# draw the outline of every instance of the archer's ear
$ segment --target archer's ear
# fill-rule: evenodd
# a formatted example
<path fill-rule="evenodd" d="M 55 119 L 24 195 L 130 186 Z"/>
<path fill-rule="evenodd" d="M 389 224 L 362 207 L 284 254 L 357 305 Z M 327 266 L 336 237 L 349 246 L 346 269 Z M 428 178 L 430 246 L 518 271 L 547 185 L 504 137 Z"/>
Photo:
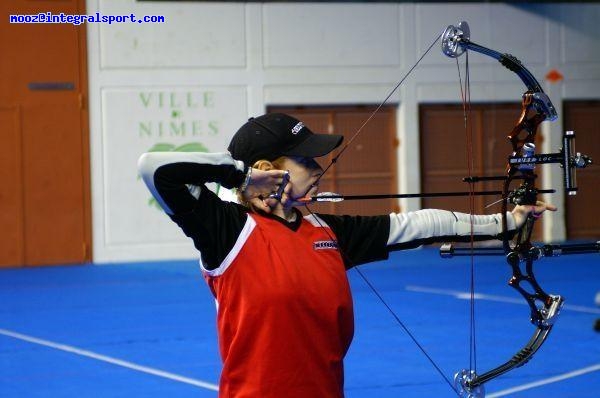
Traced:
<path fill-rule="evenodd" d="M 258 169 L 263 171 L 267 171 L 275 169 L 275 167 L 270 161 L 266 160 L 259 160 L 252 166 L 253 168 Z"/>
<path fill-rule="evenodd" d="M 262 199 L 258 197 L 250 200 L 251 207 L 255 210 L 260 210 L 268 214 L 272 213 L 272 207 L 270 206 L 272 199 Z"/>

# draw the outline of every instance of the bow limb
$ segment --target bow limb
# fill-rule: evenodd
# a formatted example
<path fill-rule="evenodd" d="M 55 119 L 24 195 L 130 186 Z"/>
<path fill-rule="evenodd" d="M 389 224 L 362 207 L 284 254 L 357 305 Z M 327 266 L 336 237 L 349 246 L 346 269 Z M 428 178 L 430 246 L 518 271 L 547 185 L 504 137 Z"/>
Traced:
<path fill-rule="evenodd" d="M 442 35 L 442 50 L 448 56 L 454 58 L 458 57 L 468 50 L 471 50 L 491 57 L 497 60 L 508 69 L 517 74 L 527 88 L 528 92 L 532 93 L 532 103 L 540 113 L 544 115 L 546 119 L 553 121 L 557 119 L 557 113 L 552 103 L 544 92 L 536 78 L 533 75 L 517 58 L 510 54 L 499 52 L 485 47 L 470 41 L 470 29 L 467 23 L 464 21 L 455 26 L 449 26 Z"/>
<path fill-rule="evenodd" d="M 530 308 L 531 317 L 530 321 L 536 327 L 532 336 L 525 346 L 521 349 L 507 361 L 496 367 L 479 375 L 474 372 L 466 373 L 462 370 L 458 379 L 464 397 L 471 397 L 484 396 L 473 393 L 483 390 L 483 384 L 511 370 L 524 365 L 530 360 L 546 340 L 550 333 L 562 307 L 564 300 L 561 296 L 547 294 L 541 287 L 535 277 L 533 269 L 534 261 L 540 258 L 541 254 L 538 248 L 533 246 L 529 243 L 530 237 L 536 217 L 529 216 L 524 226 L 519 233 L 516 246 L 508 253 L 507 260 L 512 270 L 512 276 L 508 284 L 518 291 L 525 299 Z M 522 285 L 527 283 L 527 287 Z"/>

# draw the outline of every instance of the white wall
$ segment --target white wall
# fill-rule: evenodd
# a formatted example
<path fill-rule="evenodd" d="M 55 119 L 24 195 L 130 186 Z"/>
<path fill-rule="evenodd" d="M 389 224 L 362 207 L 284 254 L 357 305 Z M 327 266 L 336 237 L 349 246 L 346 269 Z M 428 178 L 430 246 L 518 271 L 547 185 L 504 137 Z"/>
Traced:
<path fill-rule="evenodd" d="M 87 13 L 153 15 L 165 15 L 165 24 L 88 24 L 88 34 L 94 254 L 94 262 L 198 257 L 191 244 L 168 218 L 149 203 L 149 195 L 136 173 L 137 156 L 160 142 L 174 147 L 198 141 L 210 151 L 224 151 L 232 134 L 247 117 L 263 113 L 268 105 L 303 104 L 378 104 L 447 25 L 466 19 L 470 24 L 472 41 L 496 50 L 514 54 L 535 74 L 561 114 L 563 99 L 600 99 L 600 4 L 503 5 L 499 4 L 281 3 L 137 2 L 133 0 L 87 0 Z M 389 101 L 398 104 L 399 166 L 400 192 L 418 192 L 420 179 L 418 167 L 418 104 L 422 102 L 460 102 L 455 61 L 442 55 L 438 43 Z M 472 102 L 518 100 L 525 89 L 516 76 L 487 57 L 471 54 Z M 562 121 L 544 125 L 544 152 L 553 152 L 561 146 Z M 565 236 L 561 212 L 548 218 L 546 238 L 559 240 Z M 546 172 L 546 186 L 560 186 L 561 176 L 557 167 Z M 565 77 L 564 81 L 552 84 L 543 80 L 550 69 L 558 69 Z M 405 210 L 417 209 L 419 201 L 402 202 Z M 562 205 L 562 195 L 554 195 L 551 202 Z"/>

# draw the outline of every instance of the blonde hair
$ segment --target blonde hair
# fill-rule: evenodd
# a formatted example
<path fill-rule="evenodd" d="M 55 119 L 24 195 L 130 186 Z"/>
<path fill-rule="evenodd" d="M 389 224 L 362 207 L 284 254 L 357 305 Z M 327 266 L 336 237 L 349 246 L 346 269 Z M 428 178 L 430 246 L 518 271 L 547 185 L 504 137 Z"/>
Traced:
<path fill-rule="evenodd" d="M 264 159 L 256 161 L 252 166 L 252 168 L 261 170 L 265 171 L 274 170 L 283 170 L 283 164 L 286 158 L 286 157 L 282 156 L 272 161 L 269 161 Z M 254 212 L 258 209 L 251 203 L 245 200 L 242 194 L 239 190 L 237 193 L 237 198 L 239 203 L 248 208 Z"/>

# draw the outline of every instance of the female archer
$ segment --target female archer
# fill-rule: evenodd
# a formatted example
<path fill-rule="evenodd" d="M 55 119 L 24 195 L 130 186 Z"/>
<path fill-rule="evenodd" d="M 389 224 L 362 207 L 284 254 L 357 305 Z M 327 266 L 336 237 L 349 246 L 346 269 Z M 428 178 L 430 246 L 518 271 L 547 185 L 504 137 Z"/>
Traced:
<path fill-rule="evenodd" d="M 318 180 L 323 171 L 313 159 L 330 153 L 342 143 L 342 136 L 315 134 L 299 120 L 284 114 L 268 114 L 248 120 L 234 135 L 226 153 L 146 153 L 139 159 L 139 171 L 149 189 L 171 219 L 178 224 L 200 252 L 202 272 L 218 304 L 217 319 L 220 351 L 223 363 L 218 396 L 232 398 L 250 397 L 257 398 L 343 398 L 343 360 L 352 340 L 354 327 L 352 301 L 346 271 L 356 265 L 386 259 L 390 251 L 411 248 L 436 241 L 470 239 L 472 230 L 477 239 L 501 238 L 501 214 L 471 216 L 462 213 L 432 209 L 376 216 L 341 216 L 322 214 L 303 215 L 297 208 L 318 192 Z M 530 214 L 538 215 L 555 207 L 540 202 L 535 206 L 517 206 L 506 215 L 510 232 L 519 229 Z M 222 201 L 204 185 L 214 181 L 228 188 L 237 188 L 240 204 Z"/>

